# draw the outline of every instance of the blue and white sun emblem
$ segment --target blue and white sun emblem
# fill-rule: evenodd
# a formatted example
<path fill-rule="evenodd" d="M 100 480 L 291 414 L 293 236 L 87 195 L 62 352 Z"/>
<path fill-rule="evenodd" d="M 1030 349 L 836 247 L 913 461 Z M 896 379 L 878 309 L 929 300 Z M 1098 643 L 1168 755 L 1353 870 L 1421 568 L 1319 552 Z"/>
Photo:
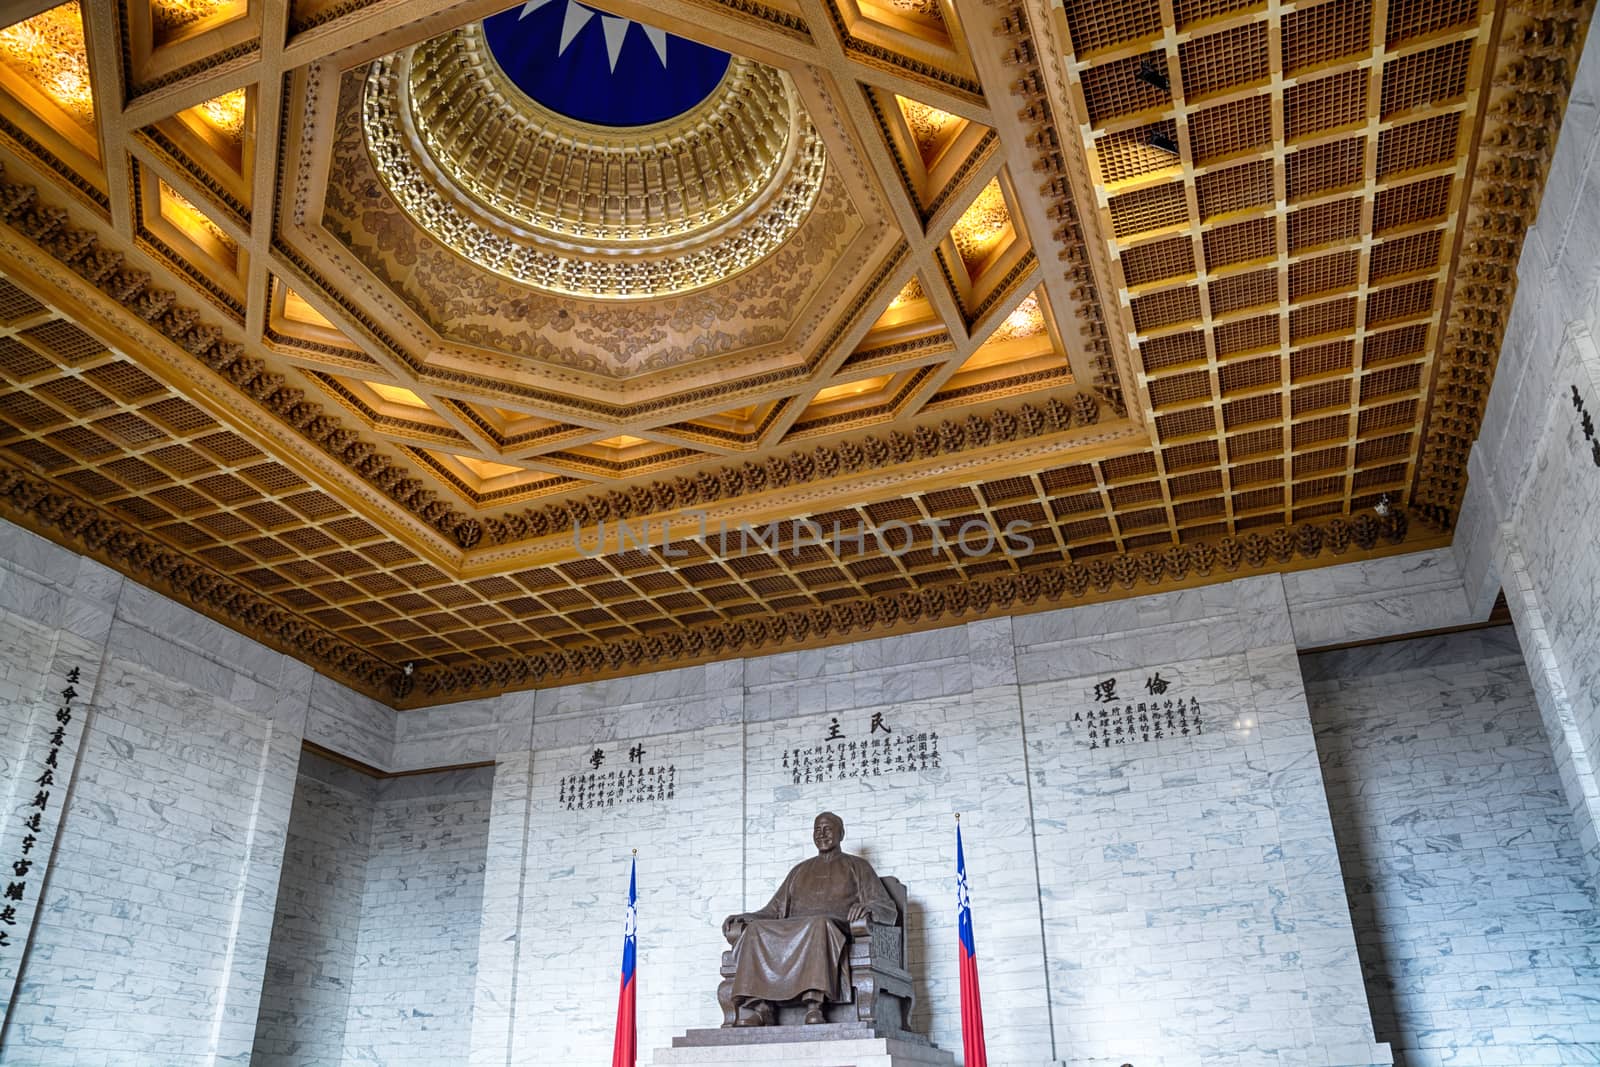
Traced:
<path fill-rule="evenodd" d="M 636 908 L 632 903 L 626 908 L 624 920 L 624 935 L 625 939 L 631 939 L 636 936 L 637 926 L 637 917 Z"/>
<path fill-rule="evenodd" d="M 614 74 L 629 27 L 638 26 L 655 51 L 663 68 L 667 67 L 667 34 L 662 30 L 644 25 L 625 18 L 599 13 L 573 0 L 566 0 L 557 52 L 558 56 L 563 55 L 584 27 L 598 14 L 601 21 L 610 69 Z M 519 11 L 518 20 L 522 20 L 555 0 L 527 0 Z"/>
<path fill-rule="evenodd" d="M 639 22 L 605 12 L 575 0 L 527 0 L 483 20 L 482 28 L 492 56 L 511 81 L 532 100 L 564 116 L 600 126 L 631 127 L 649 125 L 681 115 L 705 100 L 724 78 L 732 57 L 727 53 Z"/>
<path fill-rule="evenodd" d="M 964 871 L 957 875 L 956 884 L 958 915 L 964 914 L 970 906 L 967 878 Z"/>

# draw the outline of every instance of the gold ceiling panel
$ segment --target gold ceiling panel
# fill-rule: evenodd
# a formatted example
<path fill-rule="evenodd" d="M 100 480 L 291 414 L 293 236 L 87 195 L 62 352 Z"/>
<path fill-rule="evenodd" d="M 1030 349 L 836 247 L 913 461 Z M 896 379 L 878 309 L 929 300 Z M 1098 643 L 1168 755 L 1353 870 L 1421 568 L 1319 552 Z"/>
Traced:
<path fill-rule="evenodd" d="M 777 110 L 763 120 L 748 96 L 702 106 L 747 132 L 698 157 L 613 128 L 526 182 L 493 152 L 523 152 L 500 119 L 459 132 L 445 82 L 405 81 L 429 98 L 418 199 L 403 211 L 362 107 L 370 81 L 422 54 L 443 63 L 478 31 L 441 5 L 299 0 L 284 10 L 242 0 L 142 0 L 122 5 L 60 5 L 0 30 L 0 511 L 400 706 L 878 633 L 1445 543 L 1496 359 L 1523 230 L 1533 214 L 1591 6 L 1571 0 L 1307 0 L 1284 4 L 1236 0 L 765 0 L 616 0 L 611 11 L 731 52 Z M 673 241 L 757 250 L 673 296 L 623 300 L 518 284 L 481 245 L 440 239 L 436 196 L 465 213 L 606 257 L 637 238 L 646 259 Z M 486 73 L 473 88 L 525 117 L 536 107 Z M 792 229 L 752 244 L 767 205 L 784 201 Z M 798 172 L 816 179 L 796 200 L 783 182 Z M 1026 532 L 1025 547 L 990 540 L 1006 527 Z"/>

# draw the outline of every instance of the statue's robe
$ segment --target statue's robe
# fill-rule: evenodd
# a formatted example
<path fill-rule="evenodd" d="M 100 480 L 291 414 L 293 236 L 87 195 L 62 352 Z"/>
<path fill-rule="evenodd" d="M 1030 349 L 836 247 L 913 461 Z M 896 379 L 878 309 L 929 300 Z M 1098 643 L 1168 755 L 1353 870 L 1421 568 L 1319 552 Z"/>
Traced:
<path fill-rule="evenodd" d="M 781 1002 L 797 999 L 807 990 L 820 990 L 828 1002 L 846 1003 L 851 1000 L 848 973 L 848 914 L 855 904 L 867 905 L 873 922 L 893 925 L 899 923 L 898 908 L 867 860 L 841 851 L 830 858 L 819 855 L 795 865 L 767 906 L 746 916 L 748 923 L 733 948 L 734 977 L 732 991 L 735 1001 L 758 1000 Z"/>

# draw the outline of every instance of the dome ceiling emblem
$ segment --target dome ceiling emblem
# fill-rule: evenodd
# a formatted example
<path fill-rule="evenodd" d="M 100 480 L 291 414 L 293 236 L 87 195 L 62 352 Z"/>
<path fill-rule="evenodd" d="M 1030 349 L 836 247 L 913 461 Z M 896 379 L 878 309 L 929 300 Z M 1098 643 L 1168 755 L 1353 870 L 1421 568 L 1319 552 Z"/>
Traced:
<path fill-rule="evenodd" d="M 729 54 L 626 18 L 611 15 L 573 0 L 530 0 L 519 7 L 485 18 L 481 26 L 491 55 L 516 88 L 538 103 L 572 120 L 607 127 L 637 127 L 669 120 L 701 104 L 721 83 L 732 59 Z"/>
<path fill-rule="evenodd" d="M 825 149 L 787 73 L 564 0 L 531 1 L 376 61 L 368 74 L 362 111 L 363 132 L 373 165 L 396 202 L 419 227 L 467 260 L 519 283 L 564 296 L 607 299 L 657 298 L 714 286 L 753 266 L 792 238 L 815 204 L 828 167 Z"/>

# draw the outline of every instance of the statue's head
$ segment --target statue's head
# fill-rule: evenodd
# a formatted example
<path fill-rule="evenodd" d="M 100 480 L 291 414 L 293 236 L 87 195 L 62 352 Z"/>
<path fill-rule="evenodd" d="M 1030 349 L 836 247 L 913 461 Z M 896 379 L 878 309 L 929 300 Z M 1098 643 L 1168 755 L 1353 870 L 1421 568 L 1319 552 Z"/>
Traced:
<path fill-rule="evenodd" d="M 814 822 L 813 840 L 820 854 L 838 850 L 844 836 L 844 825 L 842 819 L 832 812 L 823 812 L 817 816 Z"/>

